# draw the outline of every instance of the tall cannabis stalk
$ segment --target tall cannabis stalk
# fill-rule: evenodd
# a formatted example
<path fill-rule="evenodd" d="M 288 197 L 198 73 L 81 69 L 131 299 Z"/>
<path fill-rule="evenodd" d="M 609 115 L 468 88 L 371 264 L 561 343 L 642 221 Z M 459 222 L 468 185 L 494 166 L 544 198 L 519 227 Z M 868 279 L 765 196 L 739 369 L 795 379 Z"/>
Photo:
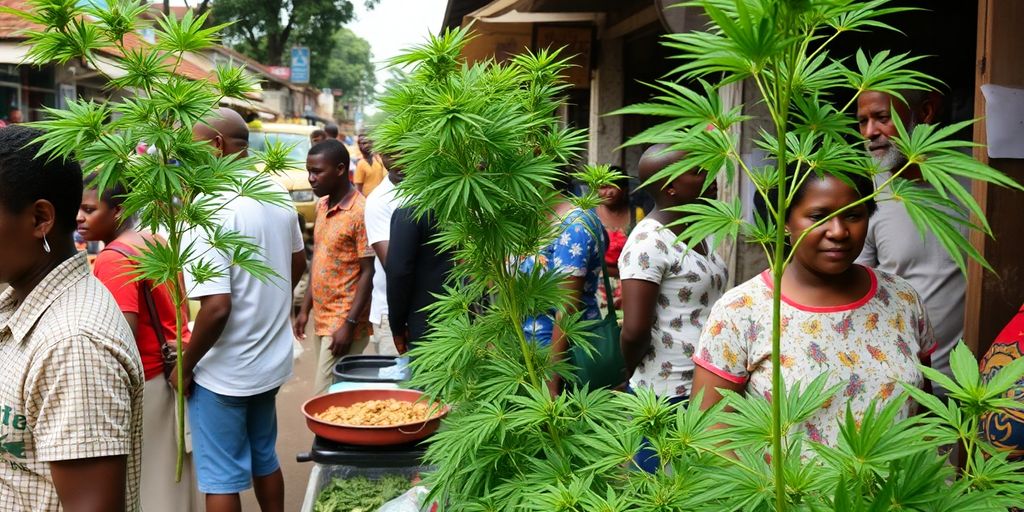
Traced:
<path fill-rule="evenodd" d="M 670 74 L 701 83 L 701 90 L 694 90 L 668 79 L 656 84 L 660 94 L 654 102 L 626 107 L 618 113 L 663 116 L 671 119 L 637 136 L 630 143 L 664 142 L 689 153 L 686 159 L 662 171 L 653 181 L 703 168 L 711 181 L 725 168 L 728 181 L 735 180 L 737 167 L 752 182 L 769 207 L 770 215 L 752 223 L 744 221 L 738 199 L 731 203 L 715 200 L 679 208 L 688 215 L 679 222 L 690 225 L 681 237 L 689 244 L 711 235 L 719 240 L 744 236 L 764 247 L 774 284 L 772 340 L 772 385 L 774 397 L 784 396 L 780 361 L 780 303 L 783 275 L 795 251 L 786 252 L 785 213 L 797 187 L 812 174 L 873 176 L 878 170 L 860 144 L 851 110 L 861 92 L 882 91 L 902 100 L 904 91 L 929 89 L 935 80 L 910 68 L 919 57 L 883 52 L 870 56 L 859 50 L 855 59 L 836 59 L 829 54 L 829 45 L 844 33 L 872 29 L 895 30 L 879 18 L 909 9 L 891 6 L 891 0 L 700 0 L 680 4 L 703 9 L 710 21 L 706 30 L 666 36 L 666 42 L 685 62 Z M 908 159 L 872 195 L 854 203 L 861 204 L 887 189 L 894 200 L 902 202 L 919 230 L 933 233 L 962 269 L 965 265 L 964 254 L 990 268 L 956 227 L 964 224 L 992 235 L 981 209 L 957 178 L 963 177 L 1020 189 L 1020 185 L 959 151 L 974 144 L 951 139 L 973 120 L 943 128 L 920 124 L 909 134 L 895 117 L 900 135 L 892 142 Z M 750 168 L 739 154 L 739 142 L 729 129 L 745 119 L 739 107 L 726 110 L 717 91 L 724 85 L 746 79 L 755 86 L 770 117 L 774 133 L 762 133 L 755 143 L 769 155 L 771 166 Z M 792 452 L 786 441 L 781 399 L 772 400 L 772 459 L 776 510 L 786 509 L 786 456 Z M 917 187 L 902 175 L 915 164 L 932 188 Z M 812 231 L 842 213 L 841 209 L 799 234 L 795 247 Z M 781 191 L 774 205 L 767 199 L 771 187 Z M 967 213 L 974 214 L 980 225 L 966 224 Z M 842 106 L 838 98 L 850 98 Z"/>
<path fill-rule="evenodd" d="M 123 202 L 125 219 L 137 215 L 141 227 L 165 235 L 165 241 L 150 242 L 137 258 L 137 278 L 168 287 L 175 306 L 178 365 L 178 393 L 176 399 L 178 435 L 177 477 L 180 481 L 184 454 L 184 409 L 182 355 L 183 308 L 189 296 L 178 277 L 187 268 L 200 283 L 229 271 L 213 264 L 206 254 L 194 250 L 184 237 L 189 230 L 196 229 L 209 239 L 212 248 L 230 256 L 231 263 L 264 280 L 275 273 L 263 263 L 259 246 L 213 221 L 225 204 L 223 198 L 247 197 L 288 207 L 288 197 L 269 188 L 268 173 L 281 171 L 287 164 L 287 148 L 274 144 L 256 158 L 214 154 L 206 143 L 192 141 L 192 125 L 211 115 L 225 97 L 246 100 L 246 95 L 255 91 L 256 81 L 241 68 L 222 66 L 207 80 L 193 80 L 180 75 L 186 54 L 201 51 L 216 43 L 216 35 L 223 25 L 203 29 L 207 16 L 192 17 L 191 11 L 179 19 L 161 14 L 156 23 L 156 45 L 126 44 L 126 37 L 138 42 L 139 18 L 149 7 L 134 0 L 88 3 L 65 0 L 31 0 L 28 12 L 4 9 L 43 28 L 27 31 L 28 61 L 40 65 L 80 61 L 99 71 L 109 69 L 97 63 L 100 51 L 111 57 L 118 72 L 109 77 L 109 88 L 134 92 L 119 101 L 70 100 L 66 110 L 46 109 L 46 120 L 32 124 L 44 130 L 42 152 L 51 157 L 77 159 L 85 170 L 98 172 L 98 187 L 101 191 L 120 181 L 129 191 Z M 156 150 L 136 155 L 140 140 Z M 259 162 L 264 165 L 263 173 L 252 175 Z"/>

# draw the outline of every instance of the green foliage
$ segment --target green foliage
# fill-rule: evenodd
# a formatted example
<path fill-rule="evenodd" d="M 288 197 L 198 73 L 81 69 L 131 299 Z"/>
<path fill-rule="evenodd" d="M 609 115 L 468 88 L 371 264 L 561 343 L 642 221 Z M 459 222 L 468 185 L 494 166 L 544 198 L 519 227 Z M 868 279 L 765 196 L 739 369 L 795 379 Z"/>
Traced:
<path fill-rule="evenodd" d="M 138 258 L 136 277 L 167 286 L 176 305 L 179 365 L 181 360 L 182 307 L 189 296 L 178 277 L 186 268 L 202 283 L 227 272 L 229 268 L 212 264 L 211 254 L 198 251 L 185 235 L 194 229 L 210 239 L 212 249 L 228 256 L 230 263 L 264 280 L 275 274 L 263 261 L 262 249 L 250 240 L 224 228 L 216 219 L 217 212 L 236 197 L 246 197 L 288 208 L 288 198 L 272 186 L 267 173 L 278 172 L 287 166 L 288 148 L 272 145 L 255 157 L 216 155 L 208 143 L 192 141 L 192 125 L 211 116 L 221 100 L 228 97 L 244 100 L 257 84 L 239 68 L 218 67 L 214 81 L 193 81 L 176 74 L 184 53 L 203 50 L 215 43 L 221 26 L 204 28 L 205 16 L 161 17 L 156 21 L 156 45 L 126 49 L 123 36 L 138 27 L 137 17 L 146 8 L 128 0 L 111 1 L 106 7 L 67 0 L 31 0 L 29 11 L 6 11 L 45 26 L 40 30 L 27 31 L 28 58 L 32 63 L 64 62 L 81 58 L 98 70 L 95 60 L 97 51 L 119 56 L 114 63 L 124 75 L 110 81 L 111 87 L 132 87 L 138 93 L 121 101 L 97 103 L 91 100 L 70 100 L 66 110 L 46 109 L 46 120 L 32 124 L 44 130 L 41 153 L 50 158 L 70 158 L 80 161 L 85 172 L 97 172 L 99 191 L 121 182 L 129 191 L 123 202 L 124 217 L 136 217 L 143 228 L 164 234 L 166 241 L 150 242 Z M 179 478 L 183 449 L 183 396 L 179 393 L 177 402 L 179 422 Z M 148 143 L 154 151 L 136 155 L 135 149 L 140 140 Z M 263 173 L 253 173 L 263 163 Z"/>
<path fill-rule="evenodd" d="M 319 86 L 342 90 L 342 101 L 355 101 L 360 100 L 367 102 L 373 98 L 376 82 L 375 67 L 373 63 L 370 43 L 348 28 L 339 28 L 332 36 L 334 42 L 326 63 L 311 67 L 311 81 Z"/>
<path fill-rule="evenodd" d="M 410 486 L 409 480 L 401 475 L 384 475 L 377 479 L 372 479 L 362 476 L 358 476 L 334 479 L 321 491 L 313 505 L 313 512 L 370 512 L 378 509 L 385 503 L 403 494 Z"/>
<path fill-rule="evenodd" d="M 311 58 L 311 73 L 314 83 L 320 84 L 319 79 L 327 77 L 337 44 L 342 41 L 333 36 L 339 27 L 353 20 L 355 0 L 291 0 L 287 1 L 241 0 L 203 0 L 204 5 L 209 2 L 211 17 L 215 22 L 229 24 L 223 32 L 226 42 L 239 51 L 261 62 L 273 65 L 289 65 L 289 51 L 292 46 L 306 46 L 310 48 Z M 362 0 L 366 8 L 371 8 L 380 0 Z"/>
<path fill-rule="evenodd" d="M 434 331 L 413 351 L 414 385 L 455 406 L 431 444 L 426 459 L 438 468 L 426 480 L 445 511 L 551 511 L 992 510 L 1021 499 L 1020 464 L 1009 464 L 976 437 L 978 418 L 1010 403 L 999 394 L 1024 374 L 1024 363 L 1008 368 L 985 385 L 963 347 L 954 354 L 955 381 L 941 381 L 951 392 L 948 405 L 916 389 L 905 390 L 931 413 L 896 421 L 907 395 L 858 417 L 846 415 L 837 447 L 824 447 L 808 437 L 800 425 L 836 395 L 837 388 L 826 389 L 827 376 L 786 387 L 777 377 L 771 399 L 733 394 L 707 410 L 688 404 L 673 405 L 643 389 L 634 395 L 587 389 L 551 396 L 544 381 L 572 369 L 565 363 L 552 363 L 550 349 L 526 341 L 521 319 L 541 311 L 566 310 L 561 276 L 516 270 L 523 258 L 536 254 L 555 236 L 549 219 L 558 198 L 552 182 L 581 147 L 584 134 L 562 127 L 555 116 L 566 87 L 558 78 L 566 63 L 557 52 L 526 53 L 510 61 L 466 64 L 459 53 L 471 36 L 466 29 L 444 32 L 392 61 L 405 70 L 395 76 L 380 99 L 382 114 L 373 134 L 380 150 L 397 154 L 406 176 L 398 191 L 422 215 L 434 215 L 440 231 L 433 243 L 454 251 L 459 262 L 443 294 L 429 310 Z M 824 47 L 843 32 L 889 27 L 877 18 L 902 11 L 885 1 L 817 0 L 708 0 L 692 3 L 706 8 L 713 22 L 707 31 L 672 35 L 668 41 L 684 62 L 675 72 L 700 80 L 698 90 L 667 80 L 657 83 L 655 100 L 621 111 L 665 117 L 666 122 L 639 135 L 634 142 L 663 142 L 690 153 L 683 163 L 666 169 L 659 178 L 700 169 L 712 180 L 723 171 L 729 181 L 741 172 L 753 179 L 762 193 L 786 179 L 787 163 L 795 168 L 794 184 L 818 174 L 871 174 L 875 167 L 849 137 L 855 135 L 848 105 L 838 108 L 831 103 L 834 95 L 870 87 L 892 90 L 925 87 L 931 79 L 903 68 L 915 58 L 882 54 L 845 61 L 831 59 Z M 943 181 L 931 197 L 913 196 L 896 169 L 895 197 L 948 208 L 962 195 L 950 173 L 966 172 L 1000 185 L 1016 185 L 956 151 L 951 131 L 922 127 L 898 138 L 919 164 L 941 159 L 924 174 L 929 182 Z M 737 204 L 713 201 L 687 206 L 687 239 L 749 237 L 770 251 L 776 276 L 785 269 L 779 216 L 794 193 L 789 188 L 767 217 L 745 222 Z M 731 128 L 745 119 L 740 107 L 727 108 L 717 91 L 722 84 L 749 78 L 760 88 L 773 115 L 774 133 L 763 133 L 757 143 L 777 157 L 778 166 L 749 169 L 740 157 Z M 957 476 L 936 447 L 959 441 L 968 444 L 971 461 L 965 474 Z M 633 459 L 647 438 L 664 470 L 655 475 L 639 472 Z M 586 167 L 575 176 L 593 187 L 615 178 L 606 167 Z M 932 212 L 918 216 L 924 227 L 957 226 L 951 216 Z M 573 342 L 580 343 L 578 314 L 560 320 Z M 595 205 L 593 195 L 573 200 L 581 206 Z M 966 243 L 950 235 L 948 247 Z"/>

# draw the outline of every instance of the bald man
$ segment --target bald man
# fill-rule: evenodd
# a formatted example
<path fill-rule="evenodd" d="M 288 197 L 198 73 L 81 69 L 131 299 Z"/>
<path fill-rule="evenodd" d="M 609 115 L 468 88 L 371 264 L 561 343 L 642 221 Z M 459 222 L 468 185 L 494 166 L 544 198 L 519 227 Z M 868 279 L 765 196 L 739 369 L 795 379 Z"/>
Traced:
<path fill-rule="evenodd" d="M 220 108 L 205 119 L 197 123 L 193 128 L 193 139 L 197 141 L 205 141 L 214 147 L 216 153 L 223 156 L 237 154 L 243 157 L 247 156 L 249 133 L 248 126 L 240 114 L 229 108 Z"/>
<path fill-rule="evenodd" d="M 727 274 L 725 263 L 703 244 L 689 247 L 675 239 L 686 227 L 676 224 L 684 215 L 673 208 L 700 201 L 703 197 L 714 197 L 718 189 L 713 182 L 702 192 L 707 175 L 702 171 L 691 169 L 673 178 L 647 183 L 659 172 L 684 159 L 686 154 L 663 145 L 655 145 L 644 152 L 639 163 L 639 177 L 655 200 L 656 209 L 637 224 L 628 237 L 618 262 L 621 280 L 623 321 L 620 341 L 632 389 L 647 388 L 676 404 L 689 397 L 694 372 L 693 353 L 711 306 L 724 292 Z M 651 473 L 660 465 L 651 450 L 641 450 L 635 462 Z"/>
<path fill-rule="evenodd" d="M 284 512 L 284 483 L 275 449 L 277 434 L 276 393 L 292 373 L 292 338 L 289 317 L 292 300 L 291 292 L 306 266 L 302 236 L 295 212 L 289 208 L 262 203 L 247 197 L 219 197 L 222 205 L 214 224 L 242 235 L 262 249 L 260 256 L 276 276 L 262 282 L 232 263 L 230 255 L 215 249 L 202 233 L 191 233 L 186 242 L 193 244 L 193 252 L 223 274 L 202 280 L 187 271 L 184 279 L 190 296 L 201 304 L 182 363 L 189 408 L 198 487 L 206 496 L 207 512 L 240 512 L 240 492 L 253 486 L 262 512 Z M 232 110 L 223 108 L 193 127 L 194 140 L 208 142 L 218 155 L 247 155 L 248 129 L 242 117 Z M 177 386 L 177 375 L 171 375 L 172 385 Z M 257 175 L 255 169 L 242 179 Z"/>

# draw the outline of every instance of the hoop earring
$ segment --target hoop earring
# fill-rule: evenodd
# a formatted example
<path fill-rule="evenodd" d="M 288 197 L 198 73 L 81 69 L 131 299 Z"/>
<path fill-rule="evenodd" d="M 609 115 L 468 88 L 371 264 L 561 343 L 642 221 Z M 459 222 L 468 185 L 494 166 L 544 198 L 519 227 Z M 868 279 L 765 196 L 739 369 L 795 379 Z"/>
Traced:
<path fill-rule="evenodd" d="M 47 240 L 45 235 L 44 234 L 43 241 L 43 248 L 46 253 L 50 253 L 51 252 L 51 248 Z"/>

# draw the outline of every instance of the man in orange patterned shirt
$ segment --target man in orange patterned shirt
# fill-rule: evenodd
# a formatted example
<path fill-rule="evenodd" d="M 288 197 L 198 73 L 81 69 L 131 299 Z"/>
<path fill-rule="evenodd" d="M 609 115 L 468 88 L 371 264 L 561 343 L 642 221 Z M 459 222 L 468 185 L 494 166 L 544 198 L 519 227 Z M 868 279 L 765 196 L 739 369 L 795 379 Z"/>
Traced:
<path fill-rule="evenodd" d="M 317 205 L 316 222 L 314 230 L 314 252 L 310 272 L 310 285 L 301 309 L 294 322 L 295 336 L 300 339 L 305 338 L 305 331 L 311 308 L 313 313 L 317 343 L 317 366 L 314 388 L 316 394 L 325 393 L 331 384 L 333 367 L 338 357 L 353 353 L 361 353 L 366 349 L 369 339 L 368 309 L 372 287 L 374 252 L 368 243 L 364 220 L 365 198 L 348 181 L 349 155 L 343 144 L 336 140 L 328 139 L 312 147 L 307 156 L 308 178 L 314 192 L 321 198 Z"/>

